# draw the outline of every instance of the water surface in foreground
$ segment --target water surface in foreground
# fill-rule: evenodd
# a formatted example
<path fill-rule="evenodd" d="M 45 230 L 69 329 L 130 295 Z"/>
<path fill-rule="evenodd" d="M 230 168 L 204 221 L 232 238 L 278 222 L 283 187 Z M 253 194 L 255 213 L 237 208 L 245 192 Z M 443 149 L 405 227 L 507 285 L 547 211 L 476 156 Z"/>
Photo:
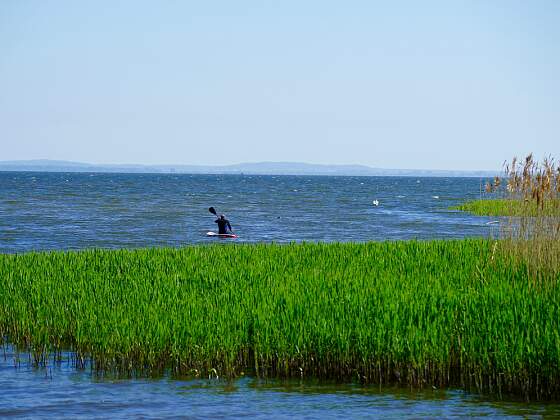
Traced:
<path fill-rule="evenodd" d="M 168 378 L 150 379 L 104 379 L 92 374 L 89 369 L 77 370 L 67 360 L 49 367 L 34 368 L 28 361 L 28 355 L 19 355 L 21 363 L 16 363 L 12 349 L 8 346 L 5 356 L 0 356 L 0 418 L 161 418 L 233 418 L 246 417 L 267 419 L 274 418 L 304 418 L 313 419 L 336 418 L 404 418 L 500 417 L 535 418 L 560 416 L 560 404 L 498 401 L 457 390 L 432 390 L 414 391 L 397 388 L 383 388 L 353 384 L 321 384 L 305 381 L 265 381 L 252 378 L 243 378 L 230 382 L 214 379 L 178 380 Z"/>

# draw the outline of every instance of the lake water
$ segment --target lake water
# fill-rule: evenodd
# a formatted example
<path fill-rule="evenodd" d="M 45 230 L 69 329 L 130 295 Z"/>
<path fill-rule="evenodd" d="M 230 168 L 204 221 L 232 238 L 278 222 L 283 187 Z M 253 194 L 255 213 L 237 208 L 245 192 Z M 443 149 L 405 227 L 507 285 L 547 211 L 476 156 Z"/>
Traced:
<path fill-rule="evenodd" d="M 458 238 L 491 235 L 496 226 L 487 224 L 491 219 L 448 210 L 449 206 L 480 196 L 480 180 L 471 178 L 324 177 L 218 175 L 38 173 L 0 173 L 0 253 L 15 253 L 36 250 L 178 246 L 217 242 L 204 234 L 216 228 L 207 207 L 213 206 L 226 214 L 239 236 L 238 242 L 354 241 L 444 238 Z M 294 381 L 282 382 L 243 378 L 230 383 L 219 380 L 135 379 L 116 380 L 96 377 L 87 370 L 77 370 L 68 362 L 35 369 L 24 354 L 18 364 L 11 347 L 6 346 L 0 360 L 0 417 L 41 418 L 136 418 L 210 417 L 311 418 L 493 417 L 560 416 L 560 405 L 500 401 L 455 390 L 435 390 L 413 391 L 393 388 L 365 387 L 355 384 L 340 385 Z"/>
<path fill-rule="evenodd" d="M 560 416 L 560 404 L 540 404 L 506 401 L 496 401 L 456 390 L 425 390 L 419 391 L 352 384 L 341 385 L 300 381 L 268 381 L 244 378 L 230 382 L 214 379 L 181 380 L 168 378 L 148 379 L 115 379 L 95 377 L 88 369 L 77 371 L 67 359 L 48 367 L 33 367 L 24 353 L 16 358 L 12 348 L 8 346 L 0 359 L 0 418 L 83 418 L 116 419 L 141 418 L 145 419 L 176 418 L 239 418 L 243 417 L 269 419 L 273 418 L 288 419 L 300 418 L 313 419 L 344 418 L 424 418 L 431 417 L 446 418 L 469 417 L 503 418 L 543 418 Z"/>
<path fill-rule="evenodd" d="M 177 246 L 217 241 L 204 235 L 208 231 L 217 229 L 213 217 L 208 211 L 209 205 L 226 214 L 239 238 L 237 242 L 342 241 L 355 241 L 444 238 L 457 238 L 489 235 L 495 226 L 485 224 L 492 219 L 447 210 L 449 206 L 479 196 L 481 180 L 473 178 L 348 177 L 139 174 L 32 173 L 0 172 L 0 252 L 9 253 L 33 250 L 78 249 L 95 247 L 114 248 Z M 379 206 L 373 206 L 373 200 L 378 200 Z"/>

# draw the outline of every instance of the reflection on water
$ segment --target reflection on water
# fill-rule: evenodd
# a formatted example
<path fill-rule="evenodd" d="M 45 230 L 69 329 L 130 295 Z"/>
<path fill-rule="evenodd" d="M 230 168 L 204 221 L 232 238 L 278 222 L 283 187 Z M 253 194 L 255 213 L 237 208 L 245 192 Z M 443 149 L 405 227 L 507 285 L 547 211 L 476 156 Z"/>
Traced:
<path fill-rule="evenodd" d="M 454 390 L 417 390 L 307 381 L 268 381 L 251 378 L 242 378 L 230 382 L 214 379 L 177 380 L 166 377 L 154 379 L 119 379 L 101 378 L 91 374 L 89 370 L 75 370 L 67 354 L 61 363 L 35 369 L 28 361 L 28 355 L 20 355 L 18 364 L 12 347 L 6 346 L 4 355 L 0 357 L 0 417 L 48 418 L 173 418 L 184 416 L 191 418 L 235 418 L 247 416 L 266 419 L 275 418 L 367 418 L 438 417 L 442 418 L 461 417 L 501 417 L 508 416 L 523 418 L 529 416 L 533 418 L 560 416 L 560 404 L 499 401 Z"/>
<path fill-rule="evenodd" d="M 216 228 L 207 207 L 212 206 L 227 215 L 239 237 L 238 242 L 351 241 L 445 238 L 460 238 L 468 236 L 486 236 L 500 226 L 486 224 L 490 219 L 447 210 L 449 206 L 479 196 L 480 180 L 471 178 L 422 178 L 394 177 L 268 176 L 212 175 L 43 173 L 2 172 L 0 176 L 0 252 L 21 252 L 30 250 L 170 246 L 174 247 L 197 243 L 211 243 L 220 239 L 208 239 L 205 233 Z"/>

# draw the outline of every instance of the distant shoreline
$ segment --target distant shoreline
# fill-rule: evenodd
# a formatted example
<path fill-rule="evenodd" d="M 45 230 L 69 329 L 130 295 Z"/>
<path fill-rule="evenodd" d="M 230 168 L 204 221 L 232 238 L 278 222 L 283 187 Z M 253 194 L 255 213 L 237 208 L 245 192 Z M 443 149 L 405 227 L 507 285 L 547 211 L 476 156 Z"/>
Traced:
<path fill-rule="evenodd" d="M 243 163 L 231 165 L 216 166 L 208 165 L 130 165 L 111 164 L 101 165 L 66 161 L 32 160 L 30 161 L 0 161 L 0 172 L 38 172 L 73 173 L 112 173 L 135 174 L 154 174 L 233 175 L 254 175 L 335 176 L 405 176 L 428 177 L 474 177 L 485 178 L 497 176 L 500 171 L 483 171 L 407 169 L 390 169 L 374 168 L 362 165 L 328 165 L 288 162 L 273 162 Z"/>

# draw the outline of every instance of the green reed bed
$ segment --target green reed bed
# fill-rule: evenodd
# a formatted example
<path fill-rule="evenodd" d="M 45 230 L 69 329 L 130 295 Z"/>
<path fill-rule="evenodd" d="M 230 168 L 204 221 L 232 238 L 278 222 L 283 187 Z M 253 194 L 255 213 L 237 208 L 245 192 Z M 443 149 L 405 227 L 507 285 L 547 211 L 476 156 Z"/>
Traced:
<path fill-rule="evenodd" d="M 398 383 L 419 386 L 459 385 L 480 390 L 519 393 L 544 398 L 560 395 L 560 292 L 557 286 L 559 278 L 552 276 L 537 285 L 532 281 L 522 262 L 514 263 L 496 253 L 496 243 L 483 240 L 458 241 L 393 242 L 358 244 L 323 244 L 195 246 L 180 249 L 108 250 L 0 255 L 0 331 L 12 343 L 32 351 L 39 362 L 45 354 L 67 349 L 77 352 L 77 360 L 92 359 L 95 369 L 125 373 L 136 372 L 155 373 L 167 370 L 173 374 L 235 376 L 248 373 L 264 376 L 316 377 L 379 383 Z"/>
<path fill-rule="evenodd" d="M 531 200 L 525 201 L 521 199 L 509 198 L 487 198 L 485 199 L 473 200 L 457 206 L 451 207 L 452 210 L 457 210 L 464 211 L 483 216 L 527 216 L 531 217 L 546 216 L 560 216 L 560 200 L 549 200 L 544 202 L 542 206 L 535 201 Z"/>
<path fill-rule="evenodd" d="M 501 216 L 500 224 L 498 253 L 513 261 L 522 262 L 529 272 L 528 276 L 536 283 L 560 275 L 560 166 L 551 156 L 540 162 L 535 161 L 531 153 L 523 161 L 513 158 L 512 162 L 504 166 L 504 175 L 486 183 L 485 191 L 490 194 L 489 198 L 469 202 L 455 209 L 490 216 Z"/>
<path fill-rule="evenodd" d="M 521 161 L 514 157 L 510 164 L 505 164 L 503 176 L 497 176 L 492 180 L 486 182 L 484 190 L 488 195 L 484 199 L 474 200 L 452 208 L 453 209 L 471 212 L 478 215 L 526 217 L 535 218 L 547 218 L 560 216 L 560 165 L 552 157 L 544 158 L 541 162 L 535 161 L 534 156 L 530 154 Z"/>

